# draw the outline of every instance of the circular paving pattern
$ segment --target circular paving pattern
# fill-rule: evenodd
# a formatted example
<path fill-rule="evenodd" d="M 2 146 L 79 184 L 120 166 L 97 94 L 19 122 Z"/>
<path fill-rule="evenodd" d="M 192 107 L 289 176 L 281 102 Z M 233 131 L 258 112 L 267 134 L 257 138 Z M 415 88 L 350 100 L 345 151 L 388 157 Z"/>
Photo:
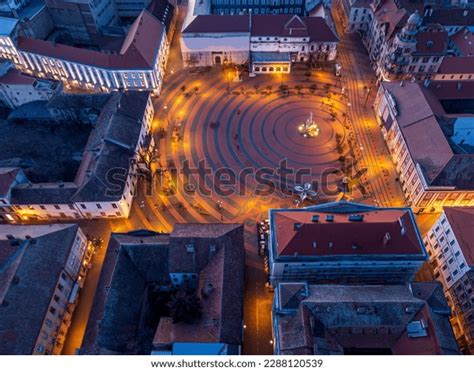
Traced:
<path fill-rule="evenodd" d="M 193 77 L 188 74 L 173 75 L 167 82 L 161 97 L 155 103 L 156 131 L 159 127 L 166 129 L 166 136 L 155 139 L 159 147 L 160 156 L 159 165 L 164 168 L 174 165 L 180 170 L 186 162 L 200 174 L 186 180 L 181 172 L 173 183 L 178 191 L 173 196 L 158 194 L 158 203 L 162 204 L 160 216 L 164 225 L 175 222 L 210 221 L 243 222 L 249 215 L 253 219 L 265 216 L 269 207 L 292 207 L 294 197 L 287 190 L 300 181 L 320 183 L 323 172 L 333 172 L 341 167 L 339 157 L 345 153 L 338 153 L 336 135 L 342 143 L 346 141 L 347 134 L 343 121 L 345 105 L 335 93 L 329 101 L 327 94 L 329 90 L 320 83 L 314 91 L 314 82 L 298 83 L 302 87 L 299 92 L 293 90 L 296 83 L 288 83 L 290 94 L 279 91 L 279 84 L 268 77 L 260 76 L 241 83 L 231 83 L 229 93 L 222 74 L 214 71 Z M 319 136 L 305 139 L 298 131 L 298 126 L 305 122 L 311 112 L 320 129 Z M 290 172 L 287 185 L 281 188 L 286 192 L 278 191 L 282 165 Z M 259 194 L 263 190 L 268 191 L 267 183 L 257 182 L 256 178 L 264 179 L 276 185 L 278 192 Z M 221 186 L 226 179 L 235 179 L 235 185 Z M 334 175 L 328 183 L 337 184 L 340 177 Z M 298 173 L 303 174 L 302 178 L 296 177 Z"/>

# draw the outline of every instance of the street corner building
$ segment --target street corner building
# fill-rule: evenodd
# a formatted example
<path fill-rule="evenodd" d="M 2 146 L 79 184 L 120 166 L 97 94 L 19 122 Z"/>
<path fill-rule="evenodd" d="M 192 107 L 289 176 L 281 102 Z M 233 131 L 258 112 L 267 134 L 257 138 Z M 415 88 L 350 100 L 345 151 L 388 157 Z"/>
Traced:
<path fill-rule="evenodd" d="M 410 208 L 382 208 L 342 201 L 299 209 L 271 209 L 269 213 L 269 260 L 270 280 L 275 287 L 279 282 L 302 281 L 313 283 L 339 283 L 402 284 L 413 279 L 416 273 L 428 258 L 412 212 Z"/>
<path fill-rule="evenodd" d="M 69 328 L 74 310 L 78 302 L 79 292 L 84 283 L 93 249 L 90 242 L 77 224 L 51 224 L 47 225 L 24 225 L 20 226 L 0 225 L 0 355 L 35 355 L 60 354 Z"/>
<path fill-rule="evenodd" d="M 100 38 L 96 35 L 90 47 L 80 47 L 54 41 L 26 36 L 19 22 L 16 18 L 0 17 L 0 57 L 12 62 L 18 71 L 41 78 L 61 81 L 67 89 L 81 89 L 93 92 L 108 92 L 122 90 L 145 90 L 157 95 L 161 90 L 170 44 L 175 27 L 177 10 L 177 5 L 166 0 L 155 0 L 146 8 L 135 14 L 136 18 L 124 36 L 114 35 Z M 75 9 L 80 13 L 80 9 L 74 8 L 74 4 L 67 4 L 60 2 L 48 1 L 54 16 L 55 10 L 64 8 Z M 65 19 L 55 19 L 57 29 L 64 28 L 73 35 L 77 35 L 74 24 L 60 22 Z M 100 34 L 97 30 L 93 31 L 86 25 L 78 28 L 86 33 Z M 102 24 L 98 19 L 90 25 L 95 27 Z M 77 19 L 82 19 L 82 12 Z"/>
<path fill-rule="evenodd" d="M 243 332 L 244 247 L 243 242 L 243 226 L 239 224 L 176 224 L 172 232 L 167 234 L 146 230 L 112 234 L 81 350 L 84 354 L 152 354 L 156 355 L 229 354 L 240 354 Z"/>
<path fill-rule="evenodd" d="M 236 65 L 249 64 L 249 74 L 280 73 L 289 73 L 294 62 L 317 62 L 334 61 L 337 54 L 337 45 L 339 40 L 335 32 L 327 23 L 323 17 L 301 17 L 297 15 L 285 14 L 271 15 L 267 14 L 257 15 L 211 15 L 198 15 L 185 25 L 180 38 L 184 66 L 189 67 L 214 66 L 232 64 Z"/>
<path fill-rule="evenodd" d="M 35 106 L 39 104 L 44 105 L 48 115 L 44 120 L 55 123 L 56 133 L 65 130 L 64 137 L 59 137 L 48 131 L 46 133 L 36 111 L 27 103 L 28 107 L 19 118 L 24 123 L 20 125 L 8 124 L 9 131 L 4 133 L 4 138 L 11 146 L 8 151 L 6 145 L 0 157 L 3 162 L 11 166 L 0 167 L 0 220 L 13 223 L 47 220 L 72 220 L 102 218 L 128 218 L 140 171 L 149 171 L 146 165 L 149 152 L 153 146 L 153 141 L 149 135 L 154 112 L 149 92 L 123 92 L 110 95 L 62 95 L 55 98 L 52 104 L 58 104 L 57 108 L 47 107 L 52 102 L 32 102 Z M 51 147 L 44 148 L 48 155 L 32 158 L 28 146 L 24 146 L 18 138 L 19 132 L 26 124 L 25 119 L 32 115 L 33 124 L 28 127 L 28 135 L 24 140 L 51 143 Z M 83 138 L 84 143 L 78 143 L 76 148 L 78 152 L 62 146 L 63 141 L 77 141 L 75 136 Z M 20 167 L 22 163 L 30 163 L 34 165 L 24 170 Z M 60 148 L 61 157 L 49 155 Z M 73 133 L 68 131 L 73 122 L 77 122 Z M 59 167 L 58 160 L 68 165 Z M 10 135 L 17 140 L 9 140 Z M 10 118 L 15 121 L 16 116 Z"/>

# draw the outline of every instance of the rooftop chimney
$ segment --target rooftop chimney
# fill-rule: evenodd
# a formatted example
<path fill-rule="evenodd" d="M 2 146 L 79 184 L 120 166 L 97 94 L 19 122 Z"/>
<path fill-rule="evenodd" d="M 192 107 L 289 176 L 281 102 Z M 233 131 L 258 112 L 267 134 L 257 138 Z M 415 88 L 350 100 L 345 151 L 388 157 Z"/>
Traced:
<path fill-rule="evenodd" d="M 384 246 L 387 246 L 388 244 L 391 239 L 391 234 L 388 232 L 387 232 L 384 237 L 384 241 L 383 242 Z"/>

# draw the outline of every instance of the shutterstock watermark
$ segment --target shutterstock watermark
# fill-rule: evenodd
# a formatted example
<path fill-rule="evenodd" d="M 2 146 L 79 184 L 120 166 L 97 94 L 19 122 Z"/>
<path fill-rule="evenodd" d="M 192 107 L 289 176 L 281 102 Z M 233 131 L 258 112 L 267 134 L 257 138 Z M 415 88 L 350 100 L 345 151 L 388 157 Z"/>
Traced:
<path fill-rule="evenodd" d="M 194 167 L 187 159 L 177 166 L 173 161 L 169 161 L 166 167 L 156 167 L 135 165 L 135 174 L 144 180 L 145 188 L 145 196 L 163 195 L 172 196 L 178 193 L 184 193 L 192 195 L 228 197 L 235 196 L 266 196 L 277 195 L 281 197 L 293 194 L 295 185 L 311 184 L 311 189 L 323 196 L 334 196 L 343 190 L 349 192 L 345 180 L 357 174 L 356 164 L 352 158 L 342 158 L 338 161 L 339 166 L 329 166 L 316 173 L 310 168 L 296 168 L 289 166 L 286 159 L 281 160 L 277 167 L 245 167 L 237 170 L 229 167 L 211 168 L 205 160 L 201 160 Z M 111 196 L 121 193 L 128 179 L 129 169 L 119 168 L 110 168 L 106 178 L 108 188 L 107 194 Z"/>

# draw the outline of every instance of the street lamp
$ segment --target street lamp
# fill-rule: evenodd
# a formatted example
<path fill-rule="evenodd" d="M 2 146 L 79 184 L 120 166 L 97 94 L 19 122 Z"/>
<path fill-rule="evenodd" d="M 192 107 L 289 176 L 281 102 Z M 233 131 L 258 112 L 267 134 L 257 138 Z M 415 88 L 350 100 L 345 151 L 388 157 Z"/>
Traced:
<path fill-rule="evenodd" d="M 228 71 L 226 75 L 227 77 L 227 89 L 229 92 L 230 88 L 230 79 L 231 75 L 230 70 L 229 73 Z"/>

